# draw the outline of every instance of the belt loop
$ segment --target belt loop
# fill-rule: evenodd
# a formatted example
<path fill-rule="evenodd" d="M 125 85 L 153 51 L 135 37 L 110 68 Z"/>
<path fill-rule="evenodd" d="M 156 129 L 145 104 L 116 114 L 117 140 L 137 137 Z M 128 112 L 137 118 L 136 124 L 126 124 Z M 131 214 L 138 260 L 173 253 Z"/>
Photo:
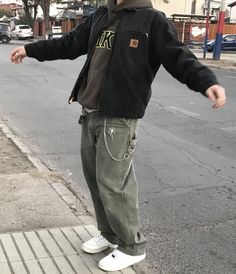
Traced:
<path fill-rule="evenodd" d="M 82 115 L 85 116 L 90 113 L 84 108 L 82 108 Z"/>
<path fill-rule="evenodd" d="M 82 115 L 80 115 L 78 123 L 82 125 L 84 124 L 86 116 L 90 113 L 84 108 L 82 108 Z"/>

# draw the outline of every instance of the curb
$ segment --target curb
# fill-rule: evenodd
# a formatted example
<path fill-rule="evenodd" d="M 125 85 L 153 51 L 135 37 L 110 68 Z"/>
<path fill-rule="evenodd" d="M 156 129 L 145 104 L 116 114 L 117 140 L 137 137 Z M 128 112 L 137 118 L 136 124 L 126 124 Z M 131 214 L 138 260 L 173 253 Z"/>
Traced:
<path fill-rule="evenodd" d="M 33 154 L 27 146 L 16 136 L 13 133 L 5 123 L 1 120 L 0 121 L 0 128 L 5 135 L 18 147 L 23 154 L 25 154 L 29 161 L 41 172 L 45 171 L 49 171 L 49 170 L 46 165 L 44 165 L 42 161 L 34 156 Z"/>
<path fill-rule="evenodd" d="M 199 48 L 190 48 L 190 49 L 192 52 L 197 58 L 201 63 L 209 67 L 210 68 L 221 71 L 228 71 L 235 72 L 236 70 L 236 55 L 233 51 L 233 53 L 229 52 L 222 53 L 221 58 L 220 60 L 214 60 L 212 56 L 212 55 L 207 54 L 205 59 L 203 56 L 203 51 Z"/>
<path fill-rule="evenodd" d="M 218 60 L 208 59 L 198 58 L 199 61 L 203 64 L 213 69 L 221 71 L 227 71 L 236 72 L 236 62 L 231 62 L 226 60 L 216 61 Z"/>
<path fill-rule="evenodd" d="M 70 182 L 62 175 L 58 174 L 54 171 L 49 169 L 41 160 L 34 155 L 34 154 L 24 142 L 14 134 L 8 126 L 0 119 L 0 128 L 6 137 L 10 139 L 16 146 L 27 158 L 39 172 L 43 173 L 47 173 L 48 176 L 51 176 L 57 179 L 57 182 L 47 182 L 51 187 L 58 195 L 69 207 L 72 211 L 75 216 L 78 217 L 78 212 L 79 204 L 81 205 L 83 210 L 86 212 L 86 216 L 80 216 L 79 219 L 83 224 L 88 223 L 88 219 L 92 223 L 94 223 L 94 215 L 90 211 L 83 201 L 83 198 L 71 188 L 70 183 L 71 185 L 71 179 Z M 31 173 L 34 174 L 34 172 Z"/>

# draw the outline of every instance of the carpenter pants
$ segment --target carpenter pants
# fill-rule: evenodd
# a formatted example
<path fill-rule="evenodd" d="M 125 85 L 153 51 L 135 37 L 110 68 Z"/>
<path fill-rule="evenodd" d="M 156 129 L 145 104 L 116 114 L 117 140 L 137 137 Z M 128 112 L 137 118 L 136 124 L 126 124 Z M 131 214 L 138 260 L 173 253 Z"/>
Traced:
<path fill-rule="evenodd" d="M 138 188 L 133 166 L 133 154 L 136 142 L 137 129 L 138 119 L 109 118 L 96 111 L 96 112 L 87 113 L 82 116 L 81 122 L 82 126 L 81 151 L 82 164 L 85 178 L 89 188 L 94 206 L 98 228 L 103 236 L 110 242 L 118 245 L 118 249 L 123 252 L 130 255 L 141 255 L 145 253 L 146 240 L 143 235 L 139 230 L 138 192 Z"/>

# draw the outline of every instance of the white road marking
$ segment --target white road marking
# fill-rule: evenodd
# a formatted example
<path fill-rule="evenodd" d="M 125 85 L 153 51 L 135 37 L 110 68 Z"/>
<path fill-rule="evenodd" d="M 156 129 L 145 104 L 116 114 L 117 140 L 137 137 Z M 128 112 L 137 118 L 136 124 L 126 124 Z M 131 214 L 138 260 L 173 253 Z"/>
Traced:
<path fill-rule="evenodd" d="M 236 133 L 236 126 L 232 127 L 223 127 L 219 128 L 230 133 Z"/>
<path fill-rule="evenodd" d="M 192 112 L 189 111 L 184 109 L 173 106 L 169 106 L 167 107 L 166 108 L 166 109 L 174 113 L 179 113 L 183 114 L 187 116 L 194 117 L 199 117 L 200 115 L 200 114 Z"/>
<path fill-rule="evenodd" d="M 165 106 L 161 104 L 158 100 L 154 99 L 152 99 L 151 102 L 153 102 L 157 104 L 160 109 L 164 109 L 165 110 L 173 113 L 177 113 L 178 115 L 178 113 L 183 114 L 190 117 L 199 117 L 200 115 L 200 114 L 189 111 L 175 106 Z M 193 104 L 192 101 L 191 104 Z"/>

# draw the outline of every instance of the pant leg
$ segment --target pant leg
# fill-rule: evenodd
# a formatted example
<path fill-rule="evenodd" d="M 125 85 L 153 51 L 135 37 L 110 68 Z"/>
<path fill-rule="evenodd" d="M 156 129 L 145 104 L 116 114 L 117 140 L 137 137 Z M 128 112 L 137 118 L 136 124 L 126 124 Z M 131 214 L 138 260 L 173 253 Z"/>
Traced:
<path fill-rule="evenodd" d="M 93 115 L 95 114 L 91 113 L 84 117 L 82 124 L 81 143 L 81 157 L 83 170 L 86 182 L 89 188 L 94 206 L 97 223 L 98 229 L 104 234 L 108 235 L 110 242 L 115 243 L 117 239 L 117 237 L 113 232 L 109 224 L 100 195 L 100 191 L 97 184 L 96 177 L 96 158 L 97 134 L 96 127 L 94 127 L 94 122 Z"/>
<path fill-rule="evenodd" d="M 143 235 L 139 230 L 138 190 L 137 180 L 134 173 L 133 162 L 133 154 L 136 141 L 137 129 L 137 125 L 138 121 L 133 119 L 107 118 L 100 118 L 99 136 L 97 142 L 96 167 L 96 177 L 100 194 L 104 207 L 108 221 L 113 231 L 119 238 L 118 249 L 127 254 L 134 255 L 139 255 L 145 253 L 146 240 Z"/>

